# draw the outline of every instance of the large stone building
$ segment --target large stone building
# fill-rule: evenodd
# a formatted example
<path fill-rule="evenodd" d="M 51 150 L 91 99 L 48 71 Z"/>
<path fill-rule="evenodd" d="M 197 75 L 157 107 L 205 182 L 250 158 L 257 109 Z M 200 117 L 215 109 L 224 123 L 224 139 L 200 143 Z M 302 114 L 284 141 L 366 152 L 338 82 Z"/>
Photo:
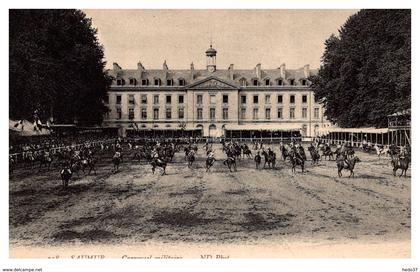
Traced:
<path fill-rule="evenodd" d="M 318 129 L 330 125 L 324 118 L 323 109 L 315 100 L 308 78 L 318 72 L 307 65 L 299 69 L 286 69 L 285 63 L 276 69 L 263 69 L 260 63 L 252 70 L 235 69 L 233 63 L 226 70 L 218 69 L 216 65 L 216 50 L 212 46 L 206 51 L 207 65 L 206 69 L 195 69 L 194 65 L 185 70 L 170 70 L 165 61 L 162 69 L 147 69 L 139 62 L 136 69 L 123 69 L 115 62 L 109 73 L 114 79 L 106 102 L 110 110 L 105 117 L 104 124 L 110 126 L 119 126 L 129 133 L 133 132 L 148 137 L 165 134 L 165 136 L 198 135 L 216 137 L 220 136 L 250 138 L 270 137 L 274 138 L 295 136 L 300 133 L 304 137 L 316 137 Z"/>

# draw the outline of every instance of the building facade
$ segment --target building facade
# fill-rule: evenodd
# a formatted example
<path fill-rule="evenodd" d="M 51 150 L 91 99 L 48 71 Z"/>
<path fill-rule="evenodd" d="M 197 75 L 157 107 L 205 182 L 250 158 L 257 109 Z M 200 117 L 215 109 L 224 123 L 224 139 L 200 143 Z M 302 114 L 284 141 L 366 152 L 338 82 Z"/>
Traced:
<path fill-rule="evenodd" d="M 114 79 L 105 102 L 110 110 L 104 118 L 104 125 L 120 127 L 129 132 L 134 131 L 145 136 L 152 136 L 151 132 L 165 132 L 167 136 L 178 135 L 192 131 L 204 137 L 241 137 L 245 138 L 272 137 L 282 137 L 298 131 L 303 137 L 313 137 L 317 135 L 319 128 L 329 126 L 329 122 L 325 119 L 322 106 L 316 102 L 308 78 L 318 72 L 307 65 L 299 69 L 289 70 L 283 63 L 278 69 L 262 69 L 261 64 L 250 70 L 235 70 L 233 63 L 225 70 L 218 69 L 216 65 L 216 50 L 212 46 L 206 51 L 207 65 L 206 69 L 195 69 L 193 62 L 188 70 L 170 70 L 165 61 L 161 70 L 147 69 L 139 62 L 136 69 L 122 69 L 117 63 L 113 63 L 113 69 L 108 72 Z"/>

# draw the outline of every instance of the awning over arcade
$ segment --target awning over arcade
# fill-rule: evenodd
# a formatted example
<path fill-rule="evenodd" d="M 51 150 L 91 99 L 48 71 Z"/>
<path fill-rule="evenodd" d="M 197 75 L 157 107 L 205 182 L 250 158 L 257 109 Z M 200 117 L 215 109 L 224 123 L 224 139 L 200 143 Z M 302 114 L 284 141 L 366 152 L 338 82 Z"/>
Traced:
<path fill-rule="evenodd" d="M 153 128 L 147 127 L 139 127 L 138 129 L 131 127 L 130 127 L 126 129 L 129 130 L 146 131 L 180 131 L 183 129 L 180 127 L 151 127 Z M 184 131 L 194 131 L 201 130 L 201 128 L 184 128 Z"/>
<path fill-rule="evenodd" d="M 302 130 L 302 128 L 300 124 L 286 124 L 282 123 L 284 124 L 244 124 L 246 125 L 238 124 L 228 124 L 225 126 L 225 130 L 232 130 L 241 131 L 239 130 L 246 131 L 258 130 L 265 131 L 298 131 Z"/>

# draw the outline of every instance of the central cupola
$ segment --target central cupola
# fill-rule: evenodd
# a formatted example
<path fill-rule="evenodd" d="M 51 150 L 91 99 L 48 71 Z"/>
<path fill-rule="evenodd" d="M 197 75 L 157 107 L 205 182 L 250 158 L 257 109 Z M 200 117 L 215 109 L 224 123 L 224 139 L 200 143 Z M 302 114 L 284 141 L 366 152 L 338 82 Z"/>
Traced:
<path fill-rule="evenodd" d="M 205 52 L 206 54 L 207 64 L 207 68 L 208 72 L 212 72 L 216 71 L 216 56 L 217 52 L 212 46 L 212 44 L 210 44 L 210 48 Z"/>

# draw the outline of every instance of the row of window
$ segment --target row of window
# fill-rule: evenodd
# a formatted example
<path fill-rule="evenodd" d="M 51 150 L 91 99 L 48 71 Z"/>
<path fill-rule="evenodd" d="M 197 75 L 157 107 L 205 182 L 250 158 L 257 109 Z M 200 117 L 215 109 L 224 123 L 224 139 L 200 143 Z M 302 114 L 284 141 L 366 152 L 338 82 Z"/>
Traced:
<path fill-rule="evenodd" d="M 116 81 L 117 86 L 122 86 L 126 84 L 125 80 L 121 78 L 117 78 Z M 137 79 L 133 78 L 129 78 L 129 85 L 135 86 L 138 84 Z M 158 78 L 156 78 L 152 81 L 154 81 L 154 86 L 162 86 L 162 80 Z M 173 86 L 175 85 L 175 81 L 172 79 L 167 79 L 166 82 L 166 86 Z M 142 79 L 141 81 L 141 85 L 143 86 L 147 86 L 151 84 L 150 83 L 148 79 Z M 187 84 L 186 83 L 185 79 L 178 79 L 177 82 L 178 82 L 178 86 L 184 86 Z"/>
<path fill-rule="evenodd" d="M 271 86 L 272 84 L 271 79 L 268 78 L 261 81 L 258 79 L 252 79 L 250 83 L 251 86 Z M 297 85 L 297 81 L 294 79 L 285 80 L 281 79 L 277 79 L 275 82 L 275 85 L 280 86 L 286 85 L 288 82 L 288 85 L 295 86 Z M 122 86 L 126 84 L 125 80 L 122 78 L 117 78 L 116 81 L 117 86 Z M 162 80 L 158 78 L 153 79 L 154 86 L 162 86 Z M 137 79 L 133 78 L 129 78 L 129 85 L 135 86 L 138 85 Z M 150 84 L 149 79 L 142 79 L 140 83 L 141 86 L 149 86 Z M 181 78 L 177 80 L 178 86 L 186 86 L 186 80 Z M 166 86 L 175 86 L 175 81 L 172 79 L 166 79 Z M 241 86 L 249 86 L 248 82 L 244 77 L 239 80 Z M 309 82 L 305 79 L 299 80 L 301 86 L 307 86 Z"/>
<path fill-rule="evenodd" d="M 128 102 L 131 106 L 135 104 L 135 100 L 134 95 L 128 95 Z M 199 94 L 198 93 L 196 101 L 197 104 L 203 104 L 203 95 Z M 227 104 L 229 103 L 229 95 L 222 95 L 222 103 Z M 166 95 L 165 100 L 166 104 L 172 104 L 172 95 Z M 141 104 L 147 104 L 147 95 L 141 95 Z M 159 95 L 153 95 L 153 104 L 159 104 Z M 184 104 L 184 95 L 178 95 L 178 104 Z M 210 104 L 216 104 L 216 95 L 210 95 Z M 259 101 L 259 95 L 253 95 L 253 103 L 258 105 Z M 265 103 L 270 105 L 271 101 L 271 95 L 265 95 Z M 282 105 L 283 101 L 283 95 L 277 95 L 277 103 Z M 295 95 L 289 95 L 289 103 L 294 105 L 295 101 Z M 242 94 L 241 99 L 241 104 L 247 104 L 247 96 Z M 307 95 L 302 95 L 301 100 L 302 104 L 306 104 L 308 101 Z M 116 95 L 116 104 L 121 104 L 122 99 L 120 95 Z M 105 100 L 105 103 L 109 103 L 108 95 Z"/>
<path fill-rule="evenodd" d="M 228 112 L 228 108 L 222 108 L 222 120 L 229 120 Z M 209 113 L 210 120 L 215 120 L 216 116 L 216 109 L 211 107 Z M 165 115 L 166 119 L 172 119 L 172 109 L 168 107 L 165 111 Z M 203 108 L 197 108 L 197 120 L 203 120 Z M 253 112 L 253 120 L 259 120 L 259 109 L 254 107 Z M 265 119 L 270 120 L 271 118 L 271 108 L 265 108 Z M 153 119 L 158 121 L 159 117 L 159 109 L 155 108 L 153 111 Z M 178 119 L 184 119 L 184 108 L 178 108 Z M 277 119 L 283 119 L 283 108 L 277 108 Z M 295 119 L 295 108 L 289 108 L 289 119 Z M 147 109 L 142 107 L 141 112 L 141 119 L 147 119 Z M 130 120 L 134 120 L 134 108 L 129 108 L 128 116 Z M 246 109 L 241 107 L 240 114 L 240 119 L 246 119 Z M 302 118 L 307 118 L 308 110 L 307 108 L 302 108 Z M 314 118 L 319 120 L 319 108 L 314 108 Z M 122 115 L 121 108 L 117 108 L 117 119 L 122 119 Z"/>
<path fill-rule="evenodd" d="M 128 104 L 133 105 L 135 105 L 135 99 L 134 95 L 129 95 L 128 98 Z M 141 95 L 140 101 L 141 99 L 141 104 L 147 104 L 147 95 Z M 120 95 L 116 95 L 116 104 L 119 105 L 121 104 L 122 100 L 122 96 Z M 166 104 L 171 104 L 172 102 L 172 96 L 170 95 L 166 95 L 165 100 L 166 98 Z M 159 104 L 159 95 L 154 95 L 153 98 L 153 103 L 155 104 Z M 184 95 L 179 95 L 178 98 L 178 104 L 183 104 L 184 102 Z M 109 104 L 109 97 L 107 96 L 106 95 L 104 103 Z"/>
<path fill-rule="evenodd" d="M 251 80 L 251 86 L 271 86 L 272 84 L 271 79 L 267 78 L 262 81 L 262 83 L 258 78 L 257 80 L 256 78 Z M 295 86 L 297 85 L 297 81 L 294 79 L 285 80 L 281 79 L 277 79 L 276 81 L 275 79 L 275 85 L 279 86 L 288 85 Z M 241 86 L 248 86 L 248 81 L 244 78 L 243 78 L 239 81 Z M 303 79 L 299 80 L 301 86 L 306 86 L 308 85 L 308 81 L 305 79 Z"/>
<path fill-rule="evenodd" d="M 302 94 L 301 99 L 302 104 L 306 104 L 308 102 L 308 98 L 307 95 L 303 95 Z M 289 103 L 291 104 L 295 104 L 296 98 L 295 100 L 295 95 L 289 95 Z M 258 104 L 259 102 L 259 95 L 253 95 L 253 102 L 254 104 Z M 265 95 L 265 102 L 266 104 L 270 104 L 271 102 L 271 95 Z M 277 95 L 277 102 L 278 104 L 282 104 L 283 102 L 283 95 Z M 247 102 L 247 96 L 243 95 L 241 97 L 241 104 L 246 104 Z"/>
<path fill-rule="evenodd" d="M 160 109 L 157 108 L 153 109 L 153 118 L 154 120 L 158 120 L 159 118 L 159 110 Z M 147 113 L 147 109 L 143 108 L 141 110 L 141 119 L 146 120 L 148 117 Z M 166 119 L 172 119 L 172 110 L 169 108 L 167 108 L 165 112 Z M 178 119 L 184 119 L 184 110 L 183 108 L 179 108 L 178 111 Z M 131 120 L 135 119 L 134 118 L 134 108 L 129 108 L 128 117 Z M 117 114 L 117 119 L 122 119 L 122 113 L 121 108 L 117 108 L 116 110 Z"/>

